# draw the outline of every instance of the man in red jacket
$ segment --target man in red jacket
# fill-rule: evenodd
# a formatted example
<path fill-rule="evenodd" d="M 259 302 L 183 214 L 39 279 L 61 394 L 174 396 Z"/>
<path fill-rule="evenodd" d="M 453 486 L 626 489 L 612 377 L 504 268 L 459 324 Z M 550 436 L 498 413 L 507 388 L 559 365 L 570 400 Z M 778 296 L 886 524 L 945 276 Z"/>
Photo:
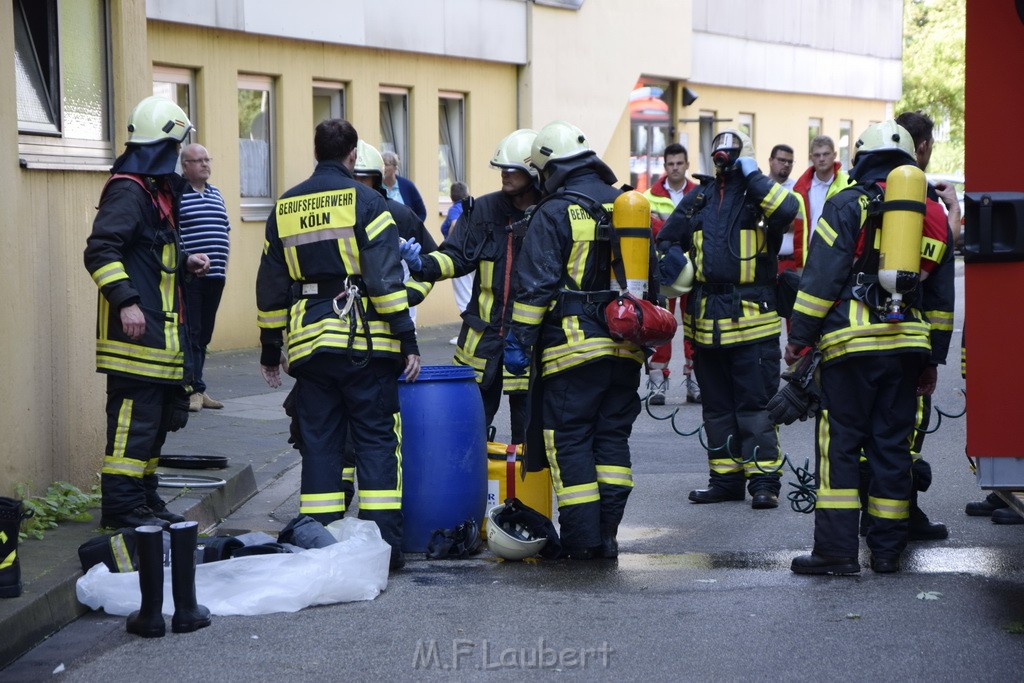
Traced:
<path fill-rule="evenodd" d="M 684 195 L 697 187 L 695 183 L 686 177 L 689 166 L 687 149 L 679 143 L 672 143 L 665 148 L 663 156 L 664 173 L 644 195 L 651 203 L 651 226 L 654 237 Z M 656 348 L 650 359 L 650 372 L 648 388 L 651 393 L 650 401 L 651 405 L 664 405 L 669 382 L 669 363 L 671 359 L 671 342 Z M 697 382 L 692 378 L 693 352 L 690 343 L 684 339 L 684 381 L 686 389 L 686 399 L 688 403 L 699 403 L 701 399 Z M 677 299 L 673 298 L 667 301 L 668 309 L 675 315 Z M 678 299 L 680 303 L 679 310 L 685 310 L 686 294 Z"/>
<path fill-rule="evenodd" d="M 795 264 L 798 269 L 803 267 L 814 230 L 826 199 L 848 186 L 850 181 L 848 174 L 841 169 L 841 164 L 836 160 L 837 156 L 833 139 L 824 135 L 818 135 L 811 141 L 810 156 L 811 164 L 795 183 L 792 191 L 797 194 L 802 206 L 794 223 L 793 235 Z"/>

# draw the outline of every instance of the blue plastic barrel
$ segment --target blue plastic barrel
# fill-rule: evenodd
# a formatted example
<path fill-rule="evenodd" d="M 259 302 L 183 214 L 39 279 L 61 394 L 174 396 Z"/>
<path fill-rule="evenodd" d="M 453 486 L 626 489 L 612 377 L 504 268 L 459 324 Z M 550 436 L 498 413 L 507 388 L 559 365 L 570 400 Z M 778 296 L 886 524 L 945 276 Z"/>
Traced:
<path fill-rule="evenodd" d="M 403 551 L 425 553 L 434 529 L 452 529 L 471 517 L 482 525 L 485 512 L 487 489 L 486 427 L 482 400 L 472 367 L 453 365 L 449 366 L 422 366 L 418 380 L 412 383 L 399 381 L 402 425 L 403 505 Z"/>

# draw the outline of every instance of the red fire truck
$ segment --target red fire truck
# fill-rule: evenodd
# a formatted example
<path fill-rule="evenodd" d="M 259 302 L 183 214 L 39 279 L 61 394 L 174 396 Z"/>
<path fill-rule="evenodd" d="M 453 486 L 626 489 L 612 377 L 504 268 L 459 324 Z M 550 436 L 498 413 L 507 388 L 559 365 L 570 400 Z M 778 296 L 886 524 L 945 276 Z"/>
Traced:
<path fill-rule="evenodd" d="M 967 349 L 967 454 L 976 464 L 980 488 L 996 491 L 1019 512 L 1024 513 L 1024 440 L 1015 428 L 1024 424 L 1024 313 L 1017 309 L 1017 295 L 1024 295 L 1024 143 L 1021 123 L 1024 110 L 1024 89 L 1012 74 L 1024 74 L 1024 0 L 968 0 L 966 23 L 965 159 L 966 177 L 964 236 Z"/>

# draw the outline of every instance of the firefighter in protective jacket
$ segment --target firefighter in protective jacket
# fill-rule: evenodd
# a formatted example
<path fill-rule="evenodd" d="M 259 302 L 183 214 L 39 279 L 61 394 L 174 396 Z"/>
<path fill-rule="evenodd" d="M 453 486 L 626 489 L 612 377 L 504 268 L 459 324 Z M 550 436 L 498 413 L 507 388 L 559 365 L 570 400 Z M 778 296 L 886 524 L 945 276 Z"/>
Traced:
<path fill-rule="evenodd" d="M 550 467 L 559 509 L 559 520 L 564 550 L 570 558 L 617 557 L 616 533 L 633 484 L 628 439 L 641 406 L 637 391 L 645 352 L 632 342 L 612 340 L 604 320 L 603 309 L 617 291 L 611 292 L 610 247 L 606 236 L 599 235 L 592 213 L 582 206 L 587 200 L 562 194 L 577 192 L 609 210 L 620 191 L 611 186 L 616 177 L 590 148 L 583 133 L 572 124 L 557 120 L 540 131 L 532 147 L 532 162 L 540 171 L 545 191 L 553 195 L 542 202 L 532 216 L 517 266 L 518 280 L 504 358 L 506 368 L 514 374 L 522 374 L 533 357 L 535 374 L 531 386 L 531 400 L 541 402 L 542 424 L 529 423 L 529 449 L 542 428 L 543 445 Z"/>
<path fill-rule="evenodd" d="M 455 362 L 473 367 L 482 396 L 488 426 L 497 412 L 503 391 L 509 395 L 512 443 L 525 443 L 527 375 L 516 377 L 502 371 L 503 339 L 511 318 L 511 282 L 527 228 L 526 210 L 540 200 L 536 169 L 530 165 L 531 149 L 537 133 L 529 129 L 518 129 L 499 142 L 490 163 L 501 170 L 502 190 L 464 201 L 464 209 L 456 227 L 438 251 L 423 256 L 411 266 L 414 278 L 427 282 L 458 277 L 476 270 L 470 301 L 462 316 L 463 322 L 455 355 Z"/>
<path fill-rule="evenodd" d="M 286 333 L 289 371 L 296 378 L 295 412 L 297 416 L 302 466 L 299 512 L 326 524 L 342 517 L 346 508 L 341 472 L 343 447 L 349 430 L 360 480 L 360 518 L 375 521 L 392 549 L 391 568 L 401 567 L 402 512 L 401 433 L 397 380 L 403 365 L 408 382 L 419 376 L 419 358 L 414 326 L 409 314 L 400 257 L 398 231 L 381 194 L 353 179 L 358 134 L 349 122 L 334 118 L 318 124 L 313 142 L 318 163 L 311 177 L 283 194 L 267 222 L 265 247 L 255 285 L 262 350 L 260 362 L 264 377 L 272 387 L 279 386 L 282 345 Z"/>
<path fill-rule="evenodd" d="M 776 308 L 777 256 L 782 237 L 798 211 L 798 203 L 791 193 L 758 170 L 751 141 L 742 131 L 725 130 L 712 141 L 716 178 L 703 180 L 700 188 L 684 197 L 658 235 L 658 246 L 663 256 L 661 282 L 672 282 L 686 257 L 692 257 L 696 275 L 683 318 L 685 336 L 694 345 L 694 369 L 701 392 L 704 424 L 707 436 L 710 477 L 708 488 L 691 491 L 688 498 L 696 504 L 745 499 L 744 479 L 755 509 L 770 509 L 778 506 L 781 460 L 776 429 L 765 408 L 779 388 L 781 323 Z"/>
<path fill-rule="evenodd" d="M 107 375 L 107 439 L 101 474 L 102 526 L 116 528 L 184 522 L 184 517 L 168 511 L 157 493 L 156 469 L 166 434 L 185 426 L 192 380 L 179 278 L 190 275 L 205 276 L 210 260 L 203 254 L 184 254 L 177 228 L 177 206 L 183 181 L 175 171 L 180 145 L 193 127 L 184 112 L 167 98 L 149 97 L 140 102 L 129 117 L 127 150 L 115 161 L 110 179 L 105 186 L 84 254 L 85 266 L 99 289 L 96 351 L 97 371 Z"/>
<path fill-rule="evenodd" d="M 816 449 L 818 480 L 813 553 L 793 559 L 792 571 L 807 574 L 850 574 L 858 572 L 859 471 L 858 461 L 863 451 L 873 475 L 868 493 L 868 513 L 871 518 L 866 540 L 872 554 L 871 565 L 876 572 L 898 572 L 900 555 L 906 546 L 911 492 L 911 439 L 919 394 L 932 394 L 937 377 L 936 364 L 944 363 L 952 329 L 954 297 L 954 271 L 948 226 L 942 221 L 925 221 L 920 241 L 920 283 L 903 297 L 902 321 L 887 321 L 888 294 L 879 284 L 879 244 L 884 244 L 882 219 L 876 209 L 883 198 L 885 178 L 896 168 L 915 163 L 912 135 L 892 119 L 870 126 L 859 138 L 851 176 L 855 183 L 826 202 L 809 254 L 795 304 L 786 356 L 788 362 L 815 343 L 822 354 L 821 377 L 822 401 L 818 417 Z M 922 191 L 920 214 L 925 211 Z"/>

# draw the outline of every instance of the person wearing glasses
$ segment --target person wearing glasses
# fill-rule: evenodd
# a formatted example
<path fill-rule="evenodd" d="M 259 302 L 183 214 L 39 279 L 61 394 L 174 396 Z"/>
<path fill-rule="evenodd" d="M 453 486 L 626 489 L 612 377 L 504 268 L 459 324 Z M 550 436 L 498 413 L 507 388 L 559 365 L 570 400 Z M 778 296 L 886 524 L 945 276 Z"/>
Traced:
<path fill-rule="evenodd" d="M 212 337 L 215 320 L 226 282 L 226 272 L 230 243 L 229 237 L 230 225 L 224 201 L 218 189 L 208 182 L 212 172 L 212 160 L 206 148 L 198 143 L 184 146 L 180 156 L 182 174 L 187 182 L 182 195 L 179 213 L 180 233 L 184 248 L 191 253 L 205 253 L 210 259 L 210 272 L 206 277 L 187 280 L 184 286 L 187 314 L 186 322 L 195 371 L 194 393 L 190 396 L 189 412 L 197 412 L 204 408 L 221 409 L 224 404 L 208 395 L 203 373 L 207 347 Z"/>
<path fill-rule="evenodd" d="M 795 159 L 793 147 L 785 144 L 777 144 L 772 149 L 769 161 L 769 178 L 786 189 L 793 190 L 795 183 L 795 179 L 791 177 Z M 796 270 L 795 261 L 793 231 L 792 224 L 783 237 L 778 256 L 780 274 L 786 270 Z M 801 195 L 796 195 L 798 201 L 802 201 Z"/>
<path fill-rule="evenodd" d="M 421 221 L 425 221 L 427 216 L 426 207 L 418 190 L 412 181 L 398 174 L 400 167 L 400 159 L 394 152 L 384 151 L 382 155 L 384 162 L 383 186 L 387 193 L 388 198 L 399 202 L 409 207 Z"/>

